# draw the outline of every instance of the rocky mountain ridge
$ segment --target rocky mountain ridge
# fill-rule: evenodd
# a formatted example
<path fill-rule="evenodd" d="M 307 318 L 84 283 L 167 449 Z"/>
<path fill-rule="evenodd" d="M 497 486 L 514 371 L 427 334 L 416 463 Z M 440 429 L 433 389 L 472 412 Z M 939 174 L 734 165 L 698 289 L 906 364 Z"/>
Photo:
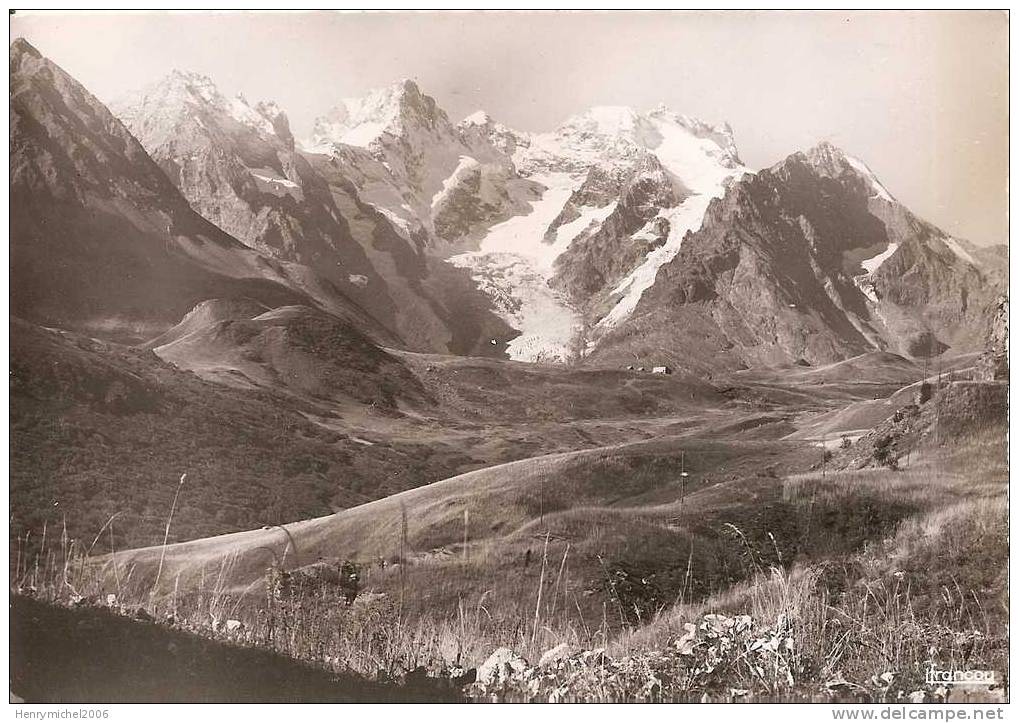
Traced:
<path fill-rule="evenodd" d="M 805 153 L 797 153 L 771 168 L 745 176 L 728 187 L 723 197 L 711 203 L 700 229 L 686 236 L 677 257 L 662 268 L 649 292 L 642 298 L 632 318 L 610 333 L 595 351 L 594 358 L 623 360 L 648 355 L 679 365 L 721 369 L 767 364 L 827 363 L 877 348 L 914 356 L 953 348 L 969 350 L 980 342 L 984 318 L 995 294 L 995 276 L 964 244 L 914 216 L 888 193 L 865 165 L 830 144 L 823 143 Z"/>

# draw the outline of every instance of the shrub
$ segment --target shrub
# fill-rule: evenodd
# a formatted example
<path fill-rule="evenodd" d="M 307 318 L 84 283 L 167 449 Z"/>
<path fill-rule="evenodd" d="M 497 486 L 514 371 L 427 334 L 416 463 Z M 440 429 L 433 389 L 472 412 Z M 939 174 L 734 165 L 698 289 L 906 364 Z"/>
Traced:
<path fill-rule="evenodd" d="M 893 446 L 895 440 L 892 435 L 886 435 L 879 438 L 875 443 L 873 451 L 873 457 L 876 462 L 891 469 L 897 469 L 897 461 L 895 457 Z"/>

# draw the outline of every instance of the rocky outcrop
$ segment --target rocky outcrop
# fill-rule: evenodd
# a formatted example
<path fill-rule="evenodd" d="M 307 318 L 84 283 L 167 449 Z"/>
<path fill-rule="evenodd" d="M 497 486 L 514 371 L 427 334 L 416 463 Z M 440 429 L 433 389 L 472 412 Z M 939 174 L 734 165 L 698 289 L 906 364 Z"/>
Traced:
<path fill-rule="evenodd" d="M 1000 439 L 1008 422 L 1008 384 L 1001 381 L 941 381 L 926 385 L 926 397 L 918 396 L 916 403 L 905 405 L 849 446 L 838 451 L 832 461 L 833 468 L 852 469 L 883 466 L 897 468 L 926 446 L 935 445 L 956 444 L 962 439 L 983 434 L 989 431 Z"/>
<path fill-rule="evenodd" d="M 526 659 L 520 656 L 510 649 L 503 647 L 495 650 L 477 670 L 476 686 L 486 690 L 500 689 L 529 668 L 529 664 Z"/>
<path fill-rule="evenodd" d="M 627 177 L 618 192 L 618 200 L 611 213 L 590 233 L 582 232 L 556 260 L 556 274 L 552 281 L 553 285 L 566 291 L 578 306 L 585 306 L 599 293 L 612 286 L 644 260 L 648 253 L 664 244 L 669 232 L 668 220 L 659 216 L 661 209 L 675 207 L 680 202 L 671 179 L 654 156 L 648 154 Z M 600 200 L 588 187 L 582 201 Z"/>
<path fill-rule="evenodd" d="M 494 223 L 525 211 L 528 206 L 527 202 L 537 197 L 538 185 L 518 179 L 511 165 L 500 163 L 481 163 L 466 155 L 451 176 L 444 182 L 442 190 L 432 198 L 431 221 L 433 231 L 440 241 L 437 251 L 447 248 L 456 249 L 464 245 L 472 237 L 482 233 Z"/>
<path fill-rule="evenodd" d="M 1009 304 L 1007 296 L 1002 296 L 994 306 L 987 326 L 985 348 L 977 363 L 977 374 L 980 379 L 991 381 L 1002 380 L 1006 382 L 1009 378 L 1008 338 Z"/>
<path fill-rule="evenodd" d="M 627 169 L 610 168 L 606 169 L 600 166 L 591 166 L 581 186 L 571 194 L 562 210 L 549 226 L 544 236 L 545 243 L 554 243 L 557 239 L 557 232 L 563 226 L 579 219 L 585 207 L 603 208 L 616 201 L 627 180 Z"/>

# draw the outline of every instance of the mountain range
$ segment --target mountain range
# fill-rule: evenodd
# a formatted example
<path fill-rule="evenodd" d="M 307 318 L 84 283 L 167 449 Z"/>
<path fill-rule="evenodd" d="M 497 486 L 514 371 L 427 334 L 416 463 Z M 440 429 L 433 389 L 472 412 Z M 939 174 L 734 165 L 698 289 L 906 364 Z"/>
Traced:
<path fill-rule="evenodd" d="M 317 119 L 309 138 L 296 142 L 284 111 L 272 102 L 225 97 L 210 78 L 179 70 L 107 108 L 25 40 L 11 45 L 13 313 L 33 321 L 138 344 L 165 333 L 195 306 L 212 299 L 251 299 L 270 308 L 298 305 L 335 315 L 378 344 L 424 352 L 501 356 L 524 361 L 738 368 L 762 364 L 827 363 L 876 349 L 916 356 L 977 349 L 984 320 L 1004 285 L 1004 253 L 958 240 L 909 212 L 860 160 L 825 142 L 756 173 L 742 164 L 730 126 L 709 124 L 659 107 L 643 113 L 624 107 L 593 107 L 546 133 L 518 133 L 480 111 L 456 123 L 410 79 L 337 104 Z"/>

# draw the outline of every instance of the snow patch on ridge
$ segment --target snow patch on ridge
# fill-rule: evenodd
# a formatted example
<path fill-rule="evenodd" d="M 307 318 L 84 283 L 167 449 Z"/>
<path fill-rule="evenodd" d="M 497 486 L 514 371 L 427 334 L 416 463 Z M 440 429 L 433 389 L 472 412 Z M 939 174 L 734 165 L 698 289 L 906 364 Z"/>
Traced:
<path fill-rule="evenodd" d="M 547 187 L 540 199 L 531 202 L 531 213 L 515 216 L 491 227 L 480 243 L 478 253 L 513 253 L 528 258 L 545 276 L 550 277 L 555 259 L 564 249 L 561 243 L 549 244 L 543 242 L 545 232 L 561 211 L 572 193 L 579 185 L 578 181 L 569 175 L 560 173 L 541 176 L 533 176 L 531 180 L 538 182 Z"/>
<path fill-rule="evenodd" d="M 294 189 L 299 188 L 298 184 L 285 178 L 272 177 L 252 171 L 251 174 L 255 177 L 267 183 L 279 185 Z"/>
<path fill-rule="evenodd" d="M 250 106 L 243 94 L 238 93 L 236 97 L 232 98 L 225 103 L 225 109 L 229 115 L 243 125 L 249 126 L 265 136 L 275 136 L 275 128 L 270 120 Z"/>
<path fill-rule="evenodd" d="M 361 97 L 344 98 L 324 116 L 316 119 L 311 138 L 301 144 L 309 152 L 328 153 L 332 145 L 339 144 L 368 148 L 386 132 L 395 136 L 402 135 L 404 128 L 403 118 L 405 109 L 411 99 L 420 98 L 420 91 L 412 81 L 406 79 L 385 87 L 376 89 Z"/>
<path fill-rule="evenodd" d="M 691 121 L 663 111 L 658 111 L 647 118 L 656 132 L 658 142 L 648 142 L 646 146 L 669 172 L 678 177 L 686 188 L 697 194 L 721 195 L 724 182 L 742 169 L 730 151 L 721 147 L 714 140 L 696 135 L 687 126 Z"/>
<path fill-rule="evenodd" d="M 433 210 L 437 208 L 453 189 L 457 187 L 465 176 L 482 166 L 477 160 L 469 156 L 461 155 L 458 164 L 454 170 L 447 178 L 443 180 L 441 189 L 435 193 L 431 200 L 431 206 Z"/>
<path fill-rule="evenodd" d="M 484 126 L 491 122 L 491 118 L 484 110 L 479 110 L 463 119 L 462 124 L 467 125 Z"/>
<path fill-rule="evenodd" d="M 368 148 L 372 142 L 386 130 L 384 124 L 377 122 L 367 122 L 359 125 L 354 128 L 347 131 L 339 136 L 339 142 L 353 146 Z"/>
<path fill-rule="evenodd" d="M 601 208 L 589 206 L 581 208 L 579 217 L 568 223 L 561 225 L 556 231 L 556 241 L 553 248 L 557 250 L 556 257 L 568 248 L 570 244 L 592 225 L 600 225 L 617 207 L 619 201 L 614 201 Z"/>
<path fill-rule="evenodd" d="M 860 262 L 860 264 L 866 271 L 868 275 L 872 274 L 889 258 L 895 253 L 898 248 L 898 243 L 890 243 L 885 250 L 874 256 Z"/>
<path fill-rule="evenodd" d="M 856 277 L 854 280 L 857 286 L 867 299 L 876 304 L 880 301 L 876 294 L 874 285 L 864 277 Z"/>
<path fill-rule="evenodd" d="M 963 248 L 961 244 L 952 237 L 947 236 L 942 239 L 945 243 L 954 254 L 974 266 L 979 266 L 975 259 Z"/>

